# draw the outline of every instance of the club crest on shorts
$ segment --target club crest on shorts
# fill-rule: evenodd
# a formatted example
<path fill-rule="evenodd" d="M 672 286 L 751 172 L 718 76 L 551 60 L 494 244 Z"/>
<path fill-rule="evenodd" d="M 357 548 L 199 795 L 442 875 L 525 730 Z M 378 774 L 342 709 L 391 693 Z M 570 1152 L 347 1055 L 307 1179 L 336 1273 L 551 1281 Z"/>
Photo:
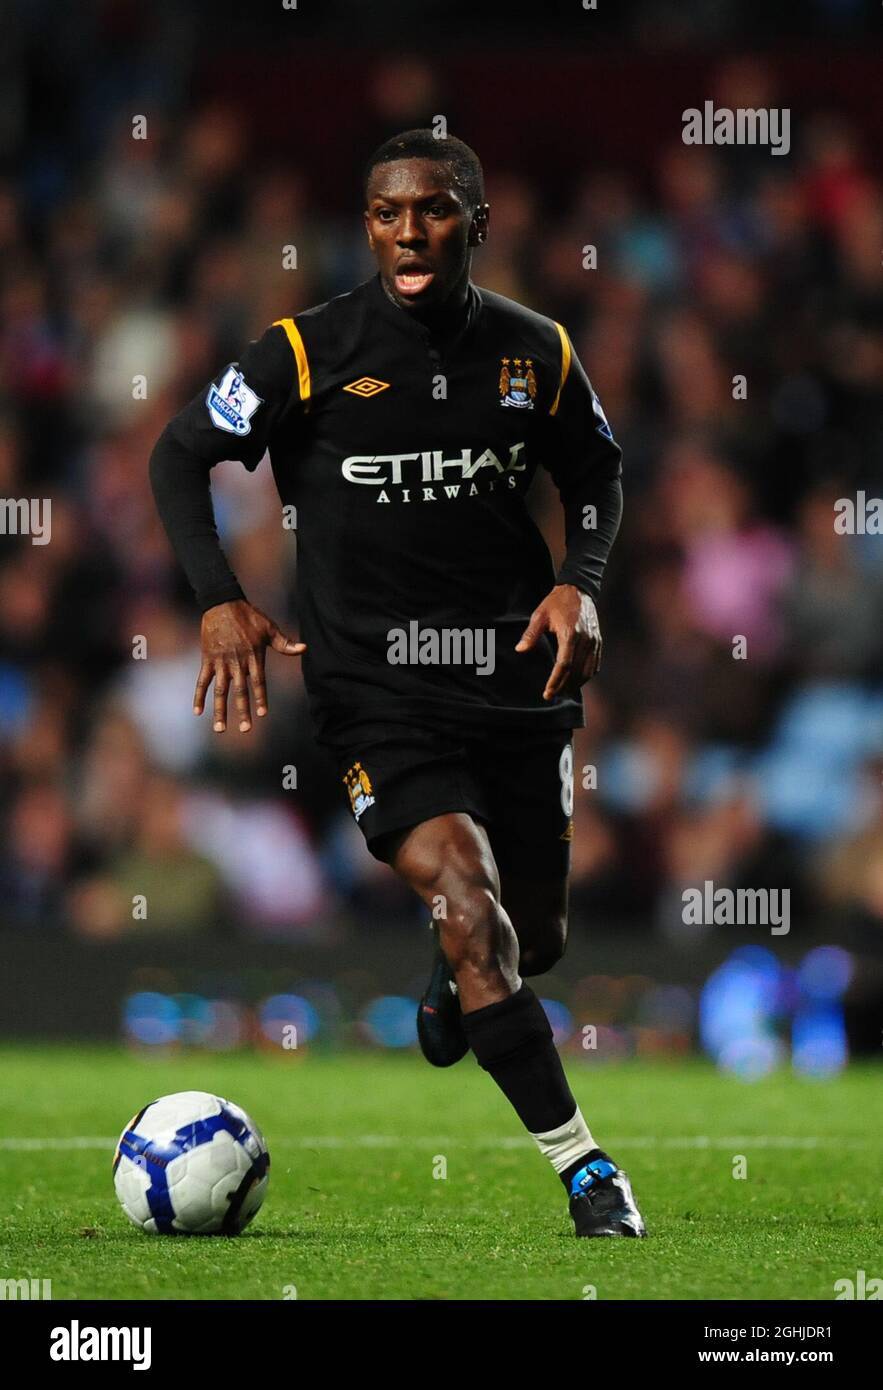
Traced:
<path fill-rule="evenodd" d="M 248 434 L 251 429 L 250 419 L 263 400 L 245 382 L 242 373 L 232 363 L 226 370 L 218 386 L 210 385 L 206 400 L 206 404 L 213 423 L 216 427 L 241 437 Z"/>
<path fill-rule="evenodd" d="M 526 359 L 503 357 L 501 361 L 499 384 L 500 402 L 502 406 L 520 409 L 533 409 L 537 388 L 537 384 L 532 359 Z"/>
<path fill-rule="evenodd" d="M 347 789 L 353 814 L 357 822 L 366 809 L 376 803 L 370 778 L 360 762 L 356 762 L 346 773 L 342 779 Z"/>

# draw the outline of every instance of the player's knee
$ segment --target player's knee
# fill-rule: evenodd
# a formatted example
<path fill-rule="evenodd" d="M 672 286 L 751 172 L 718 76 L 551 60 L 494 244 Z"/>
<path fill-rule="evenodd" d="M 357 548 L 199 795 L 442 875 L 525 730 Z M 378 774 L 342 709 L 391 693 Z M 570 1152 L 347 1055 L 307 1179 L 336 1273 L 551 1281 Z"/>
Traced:
<path fill-rule="evenodd" d="M 464 885 L 453 895 L 448 905 L 447 916 L 440 921 L 440 940 L 442 948 L 455 974 L 465 968 L 481 973 L 497 969 L 505 950 L 505 925 L 498 900 L 490 884 L 482 885 L 473 883 Z"/>
<path fill-rule="evenodd" d="M 439 919 L 449 918 L 464 906 L 466 897 L 472 893 L 489 892 L 493 897 L 495 877 L 493 861 L 470 820 L 465 817 L 446 817 L 433 833 L 422 838 L 418 853 L 408 860 L 405 871 L 408 882 L 433 909 Z"/>
<path fill-rule="evenodd" d="M 514 933 L 500 906 L 498 877 L 492 854 L 484 836 L 466 816 L 452 816 L 437 826 L 421 846 L 421 856 L 408 863 L 408 881 L 432 907 L 440 930 L 440 944 L 455 974 L 465 970 L 480 975 L 498 970 L 502 960 L 509 960 L 517 949 Z"/>
<path fill-rule="evenodd" d="M 559 962 L 565 953 L 567 936 L 567 914 L 557 914 L 546 922 L 543 930 L 535 940 L 521 950 L 519 965 L 519 970 L 522 976 L 532 976 L 545 974 Z"/>

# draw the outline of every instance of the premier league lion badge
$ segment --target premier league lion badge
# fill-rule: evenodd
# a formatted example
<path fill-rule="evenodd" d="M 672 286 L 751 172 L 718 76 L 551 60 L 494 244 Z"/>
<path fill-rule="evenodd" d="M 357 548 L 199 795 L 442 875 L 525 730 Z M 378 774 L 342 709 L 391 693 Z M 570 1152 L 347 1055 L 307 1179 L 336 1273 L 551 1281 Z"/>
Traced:
<path fill-rule="evenodd" d="M 263 400 L 246 384 L 242 373 L 232 363 L 225 372 L 218 386 L 211 385 L 205 400 L 212 421 L 216 427 L 239 436 L 247 435 L 251 429 L 250 418 Z"/>

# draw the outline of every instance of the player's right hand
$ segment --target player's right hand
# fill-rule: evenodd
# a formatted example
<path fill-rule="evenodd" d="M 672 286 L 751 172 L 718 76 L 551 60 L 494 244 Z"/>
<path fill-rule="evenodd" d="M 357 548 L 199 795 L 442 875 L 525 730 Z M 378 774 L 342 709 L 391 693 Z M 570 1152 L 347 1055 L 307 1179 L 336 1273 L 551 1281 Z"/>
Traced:
<path fill-rule="evenodd" d="M 249 732 L 252 727 L 249 681 L 254 697 L 257 716 L 267 715 L 268 705 L 265 677 L 265 650 L 268 646 L 285 655 L 301 655 L 307 649 L 305 644 L 286 637 L 273 620 L 243 599 L 217 605 L 203 613 L 201 632 L 202 663 L 196 685 L 193 710 L 197 716 L 203 713 L 208 686 L 214 681 L 214 732 L 222 732 L 226 729 L 228 693 L 232 690 L 240 732 Z"/>

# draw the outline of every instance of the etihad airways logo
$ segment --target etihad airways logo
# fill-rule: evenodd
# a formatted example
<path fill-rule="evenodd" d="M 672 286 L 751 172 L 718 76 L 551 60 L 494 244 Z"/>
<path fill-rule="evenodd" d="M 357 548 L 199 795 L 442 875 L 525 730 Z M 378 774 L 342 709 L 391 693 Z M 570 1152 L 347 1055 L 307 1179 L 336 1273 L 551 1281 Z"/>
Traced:
<path fill-rule="evenodd" d="M 520 456 L 526 445 L 523 441 L 510 446 L 507 457 L 502 460 L 488 447 L 473 459 L 473 451 L 467 447 L 461 450 L 459 456 L 445 457 L 443 449 L 413 453 L 346 457 L 341 466 L 342 475 L 348 482 L 378 488 L 376 502 L 389 504 L 393 499 L 407 503 L 413 500 L 428 502 L 493 492 L 498 480 L 505 479 L 503 486 L 514 489 L 517 485 L 516 474 L 526 469 L 526 463 Z"/>

